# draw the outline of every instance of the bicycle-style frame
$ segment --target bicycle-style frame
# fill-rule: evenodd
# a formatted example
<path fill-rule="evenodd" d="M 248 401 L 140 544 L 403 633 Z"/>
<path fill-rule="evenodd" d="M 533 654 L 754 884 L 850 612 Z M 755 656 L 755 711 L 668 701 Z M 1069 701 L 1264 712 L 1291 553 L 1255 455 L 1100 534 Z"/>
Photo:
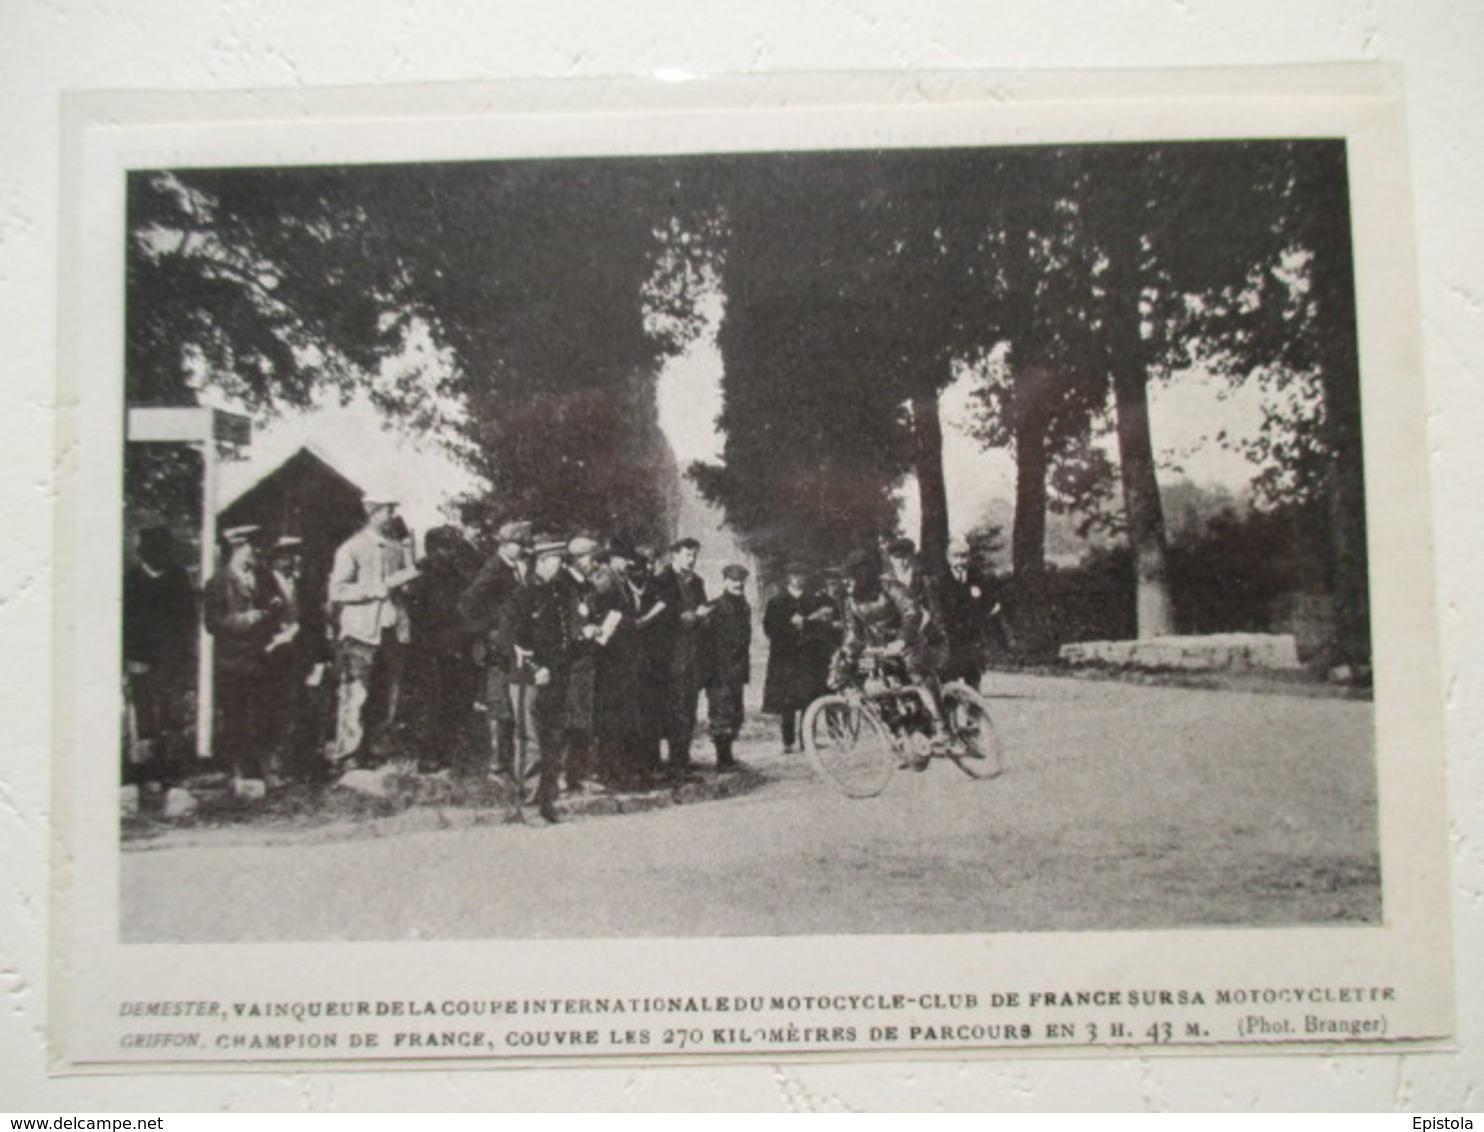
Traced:
<path fill-rule="evenodd" d="M 978 692 L 958 680 L 942 686 L 943 713 L 950 733 L 935 743 L 926 690 L 893 672 L 882 650 L 867 650 L 863 657 L 868 667 L 858 685 L 817 698 L 805 712 L 802 727 L 805 753 L 817 773 L 851 797 L 872 797 L 882 792 L 899 765 L 923 769 L 933 757 L 947 758 L 973 779 L 996 778 L 1003 771 L 1003 756 L 986 701 Z"/>

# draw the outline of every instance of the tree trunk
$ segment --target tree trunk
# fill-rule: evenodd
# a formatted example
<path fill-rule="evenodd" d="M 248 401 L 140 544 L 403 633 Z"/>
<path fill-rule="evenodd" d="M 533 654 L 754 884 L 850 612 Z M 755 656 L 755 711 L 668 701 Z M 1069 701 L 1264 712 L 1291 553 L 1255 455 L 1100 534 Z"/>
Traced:
<path fill-rule="evenodd" d="M 914 465 L 919 487 L 921 516 L 920 531 L 920 552 L 924 561 L 932 571 L 946 573 L 949 523 L 943 462 L 943 436 L 936 384 L 925 378 L 920 380 L 910 402 L 913 425 Z"/>
<path fill-rule="evenodd" d="M 1110 244 L 1107 290 L 1110 300 L 1107 329 L 1125 516 L 1135 575 L 1136 636 L 1141 640 L 1175 633 L 1174 613 L 1167 568 L 1166 537 L 1150 429 L 1147 388 L 1148 372 L 1143 338 L 1141 303 L 1143 291 L 1141 260 L 1145 254 L 1138 226 L 1126 215 L 1119 215 Z M 1122 201 L 1117 214 L 1139 214 L 1143 199 Z"/>
<path fill-rule="evenodd" d="M 1149 420 L 1147 381 L 1139 324 L 1139 292 L 1136 284 L 1119 291 L 1124 297 L 1124 308 L 1118 315 L 1112 376 L 1122 485 L 1129 541 L 1134 558 L 1136 630 L 1140 640 L 1175 633 L 1174 611 L 1168 578 L 1165 528 L 1157 480 Z"/>
<path fill-rule="evenodd" d="M 1012 537 L 1013 602 L 1012 613 L 1018 651 L 1025 657 L 1039 659 L 1053 642 L 1044 598 L 1048 460 L 1046 443 L 1049 420 L 1045 392 L 1047 373 L 1038 366 L 1016 367 L 1014 378 L 1014 445 L 1016 464 L 1016 495 Z"/>
<path fill-rule="evenodd" d="M 1369 595 L 1361 400 L 1349 203 L 1344 150 L 1337 147 L 1316 160 L 1326 163 L 1315 178 L 1325 190 L 1314 237 L 1316 293 L 1320 339 L 1319 369 L 1324 401 L 1324 438 L 1332 463 L 1328 474 L 1329 570 L 1335 619 L 1335 646 L 1342 664 L 1366 667 L 1370 662 Z"/>
<path fill-rule="evenodd" d="M 1017 369 L 1014 379 L 1014 444 L 1016 464 L 1016 495 L 1012 541 L 1012 567 L 1017 582 L 1031 582 L 1045 573 L 1045 551 L 1048 462 L 1046 448 L 1048 418 L 1044 389 L 1046 374 L 1042 369 L 1033 366 Z"/>
<path fill-rule="evenodd" d="M 1329 475 L 1330 553 L 1337 650 L 1343 662 L 1352 666 L 1370 664 L 1368 564 L 1358 371 L 1353 360 L 1354 351 L 1338 344 L 1327 351 L 1321 367 L 1326 409 L 1326 431 L 1333 462 Z M 1352 356 L 1349 364 L 1340 356 L 1347 352 Z"/>

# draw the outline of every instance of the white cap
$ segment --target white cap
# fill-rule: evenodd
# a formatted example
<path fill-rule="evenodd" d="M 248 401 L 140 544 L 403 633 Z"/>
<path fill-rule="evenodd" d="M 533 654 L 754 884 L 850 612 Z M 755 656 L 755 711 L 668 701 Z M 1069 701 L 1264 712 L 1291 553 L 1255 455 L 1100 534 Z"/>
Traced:
<path fill-rule="evenodd" d="M 250 542 L 261 529 L 260 525 L 250 524 L 224 529 L 221 534 L 221 538 L 228 544 L 237 545 Z"/>

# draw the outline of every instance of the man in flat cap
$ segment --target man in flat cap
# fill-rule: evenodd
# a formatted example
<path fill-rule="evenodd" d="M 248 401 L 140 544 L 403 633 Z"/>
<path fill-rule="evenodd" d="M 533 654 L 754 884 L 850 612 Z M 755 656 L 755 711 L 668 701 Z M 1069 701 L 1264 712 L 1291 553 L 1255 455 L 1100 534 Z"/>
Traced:
<path fill-rule="evenodd" d="M 598 791 L 594 741 L 596 681 L 598 638 L 603 615 L 594 580 L 598 567 L 597 560 L 598 544 L 590 537 L 578 535 L 566 544 L 566 561 L 550 583 L 561 609 L 570 643 L 569 661 L 562 717 L 562 746 L 567 788 L 574 793 L 589 793 Z"/>
<path fill-rule="evenodd" d="M 258 526 L 249 525 L 227 529 L 222 535 L 225 559 L 221 568 L 206 584 L 203 594 L 203 615 L 206 628 L 214 639 L 214 688 L 220 723 L 216 736 L 216 752 L 236 779 L 264 779 L 275 720 L 267 648 L 281 627 L 281 604 L 259 577 Z"/>
<path fill-rule="evenodd" d="M 516 589 L 510 618 L 515 662 L 510 678 L 518 747 L 523 747 L 522 771 L 538 760 L 540 768 L 536 799 L 540 815 L 551 825 L 561 820 L 556 806 L 563 760 L 563 722 L 566 703 L 566 687 L 573 641 L 556 581 L 564 569 L 567 541 L 547 536 L 533 540 L 533 568 L 530 580 Z"/>
<path fill-rule="evenodd" d="M 729 564 L 723 568 L 723 590 L 716 601 L 709 625 L 706 694 L 709 733 L 714 746 L 717 770 L 726 770 L 736 766 L 733 746 L 742 726 L 744 689 L 750 680 L 750 647 L 752 631 L 752 610 L 745 596 L 745 585 L 749 575 L 747 568 L 738 564 Z"/>
<path fill-rule="evenodd" d="M 364 501 L 366 525 L 337 549 L 329 581 L 328 598 L 337 611 L 339 624 L 336 651 L 339 691 L 335 760 L 341 762 L 364 756 L 368 747 L 375 756 L 384 746 L 395 720 L 404 651 L 411 638 L 411 627 L 402 589 L 417 576 L 409 545 L 397 536 L 401 533 L 394 500 L 367 497 Z M 368 743 L 368 720 L 372 733 Z"/>
<path fill-rule="evenodd" d="M 475 643 L 475 658 L 484 670 L 484 701 L 491 733 L 491 743 L 497 771 L 508 774 L 513 768 L 515 748 L 515 717 L 511 699 L 511 678 L 515 670 L 514 620 L 519 592 L 529 582 L 529 558 L 533 539 L 531 523 L 523 521 L 506 522 L 497 533 L 497 549 L 461 597 L 458 608 Z"/>
<path fill-rule="evenodd" d="M 677 782 L 684 779 L 690 765 L 690 751 L 696 724 L 699 696 L 705 679 L 704 662 L 705 627 L 713 607 L 708 603 L 704 582 L 695 571 L 700 545 L 696 539 L 686 537 L 671 544 L 671 564 L 656 580 L 658 597 L 674 620 L 674 632 L 670 668 L 670 693 L 666 734 L 669 775 Z"/>

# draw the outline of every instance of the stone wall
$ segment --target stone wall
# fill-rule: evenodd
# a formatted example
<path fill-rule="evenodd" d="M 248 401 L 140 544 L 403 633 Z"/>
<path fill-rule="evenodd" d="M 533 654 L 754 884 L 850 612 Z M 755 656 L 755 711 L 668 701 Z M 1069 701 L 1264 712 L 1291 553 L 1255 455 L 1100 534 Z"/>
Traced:
<path fill-rule="evenodd" d="M 1173 636 L 1134 640 L 1078 642 L 1062 646 L 1058 653 L 1064 662 L 1074 665 L 1097 665 L 1146 669 L 1216 670 L 1291 670 L 1301 668 L 1296 640 L 1293 634 L 1226 633 L 1201 636 Z"/>

